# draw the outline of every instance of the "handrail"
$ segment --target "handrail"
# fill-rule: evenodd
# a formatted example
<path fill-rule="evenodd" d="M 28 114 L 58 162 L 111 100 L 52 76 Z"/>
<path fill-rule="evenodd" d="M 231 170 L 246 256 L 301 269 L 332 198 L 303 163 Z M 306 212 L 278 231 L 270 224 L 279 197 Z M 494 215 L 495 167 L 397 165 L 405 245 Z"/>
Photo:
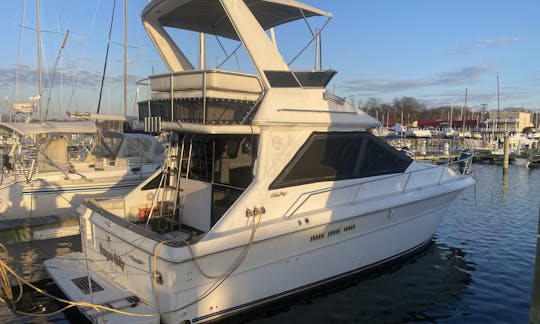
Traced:
<path fill-rule="evenodd" d="M 174 105 L 175 93 L 178 91 L 191 90 L 197 90 L 201 91 L 202 101 L 202 124 L 206 125 L 208 121 L 206 115 L 208 102 L 207 99 L 209 89 L 229 91 L 232 93 L 248 93 L 258 97 L 253 105 L 249 110 L 238 122 L 243 125 L 265 95 L 264 87 L 260 78 L 256 75 L 237 72 L 214 69 L 203 69 L 199 70 L 179 71 L 168 73 L 153 75 L 147 77 L 136 82 L 137 89 L 142 85 L 147 86 L 147 97 L 146 101 L 148 113 L 148 117 L 152 115 L 151 107 L 153 94 L 166 94 L 168 91 L 168 100 L 170 101 L 171 117 L 171 121 L 174 121 Z M 219 85 L 216 89 L 208 85 L 208 74 L 214 74 L 235 76 L 248 78 L 252 80 L 256 80 L 257 86 L 252 82 L 250 87 L 242 90 L 242 87 L 236 88 L 232 88 L 228 90 L 226 86 L 222 89 Z M 184 76 L 186 75 L 200 75 L 202 79 L 200 85 L 194 85 L 188 86 L 184 89 L 175 90 L 175 85 L 174 78 L 177 76 Z M 159 80 L 169 78 L 168 87 L 158 86 L 158 90 L 153 90 L 151 84 L 152 80 Z M 258 88 L 260 90 L 254 90 Z M 144 102 L 145 100 L 139 101 Z"/>
<path fill-rule="evenodd" d="M 288 218 L 292 217 L 312 196 L 325 193 L 349 188 L 358 187 L 357 194 L 360 189 L 360 187 L 369 184 L 380 182 L 394 178 L 406 176 L 405 183 L 399 192 L 403 193 L 409 189 L 410 180 L 413 174 L 417 174 L 421 172 L 425 172 L 437 168 L 441 168 L 441 174 L 436 184 L 441 186 L 444 173 L 452 165 L 458 165 L 461 173 L 469 175 L 472 163 L 473 155 L 471 155 L 455 161 L 449 161 L 443 165 L 435 165 L 420 169 L 402 173 L 394 174 L 380 178 L 343 186 L 320 189 L 301 194 L 285 212 L 283 217 Z M 353 197 L 349 203 L 351 203 L 354 199 Z"/>
<path fill-rule="evenodd" d="M 221 70 L 217 69 L 202 69 L 200 70 L 195 70 L 179 71 L 159 74 L 151 75 L 138 81 L 137 83 L 150 79 L 160 78 L 165 77 L 183 75 L 198 74 L 207 73 L 217 73 L 230 75 L 243 76 L 257 79 L 262 87 L 262 83 L 257 75 L 232 71 Z"/>

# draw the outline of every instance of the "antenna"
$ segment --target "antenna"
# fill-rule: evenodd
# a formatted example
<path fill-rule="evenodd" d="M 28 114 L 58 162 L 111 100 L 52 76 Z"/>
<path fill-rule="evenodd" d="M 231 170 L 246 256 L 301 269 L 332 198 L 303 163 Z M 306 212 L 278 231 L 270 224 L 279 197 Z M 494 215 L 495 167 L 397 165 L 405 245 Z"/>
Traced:
<path fill-rule="evenodd" d="M 128 55 L 127 50 L 128 32 L 127 28 L 128 24 L 128 1 L 124 0 L 124 45 L 123 43 L 124 51 L 124 94 L 123 92 L 124 98 L 124 116 L 127 116 L 128 112 L 127 95 L 127 85 L 128 63 Z"/>
<path fill-rule="evenodd" d="M 315 70 L 319 70 L 320 68 L 320 30 L 318 29 L 316 29 L 315 40 Z"/>
<path fill-rule="evenodd" d="M 39 103 L 40 115 L 40 122 L 43 123 L 44 119 L 42 105 L 42 79 L 41 68 L 42 70 L 41 63 L 41 42 L 40 19 L 40 0 L 36 0 L 36 8 L 37 30 L 37 60 L 38 64 L 37 68 L 38 88 Z"/>

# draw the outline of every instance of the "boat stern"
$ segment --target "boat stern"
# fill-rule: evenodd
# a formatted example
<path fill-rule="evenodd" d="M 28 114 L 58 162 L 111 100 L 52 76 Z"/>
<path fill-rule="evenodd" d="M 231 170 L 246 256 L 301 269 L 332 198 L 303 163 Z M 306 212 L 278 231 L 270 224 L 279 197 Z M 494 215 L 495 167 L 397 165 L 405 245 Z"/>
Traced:
<path fill-rule="evenodd" d="M 160 323 L 160 316 L 152 305 L 130 291 L 121 287 L 108 277 L 101 276 L 96 264 L 92 261 L 87 259 L 83 253 L 77 252 L 44 261 L 46 270 L 55 283 L 66 296 L 72 305 L 77 306 L 82 313 L 93 323 L 122 323 L 143 324 Z"/>

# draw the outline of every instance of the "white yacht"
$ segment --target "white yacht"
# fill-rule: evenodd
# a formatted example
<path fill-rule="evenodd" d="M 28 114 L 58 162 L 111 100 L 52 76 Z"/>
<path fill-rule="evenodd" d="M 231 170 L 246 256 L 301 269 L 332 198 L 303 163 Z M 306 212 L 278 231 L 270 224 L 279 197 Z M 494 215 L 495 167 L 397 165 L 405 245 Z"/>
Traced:
<path fill-rule="evenodd" d="M 0 122 L 0 134 L 5 137 L 0 174 L 0 221 L 20 222 L 52 216 L 76 214 L 75 210 L 82 201 L 87 198 L 121 196 L 128 193 L 162 166 L 165 157 L 163 145 L 152 136 L 147 134 L 125 133 L 97 129 L 95 122 L 89 121 L 48 121 L 42 123 Z"/>
<path fill-rule="evenodd" d="M 171 72 L 149 77 L 150 98 L 138 104 L 148 123 L 170 132 L 169 152 L 162 168 L 122 199 L 91 199 L 79 206 L 82 252 L 46 260 L 45 265 L 53 280 L 90 320 L 100 323 L 199 323 L 223 317 L 361 272 L 408 254 L 428 244 L 448 207 L 460 192 L 475 183 L 474 179 L 451 168 L 418 163 L 371 134 L 370 129 L 380 125 L 376 120 L 325 90 L 335 70 L 291 71 L 267 30 L 282 24 L 315 16 L 332 17 L 329 13 L 292 0 L 152 0 L 142 13 L 142 23 Z M 256 75 L 212 69 L 196 69 L 167 32 L 182 29 L 240 41 L 254 64 Z"/>

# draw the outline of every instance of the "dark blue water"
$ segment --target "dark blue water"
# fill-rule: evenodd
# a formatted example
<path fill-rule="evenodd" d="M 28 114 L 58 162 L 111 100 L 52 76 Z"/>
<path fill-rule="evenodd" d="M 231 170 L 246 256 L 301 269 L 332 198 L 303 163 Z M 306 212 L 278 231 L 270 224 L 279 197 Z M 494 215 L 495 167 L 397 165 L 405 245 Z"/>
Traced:
<path fill-rule="evenodd" d="M 532 170 L 511 166 L 505 177 L 500 167 L 488 165 L 474 165 L 474 174 L 478 181 L 476 187 L 464 191 L 452 205 L 436 234 L 431 245 L 416 255 L 371 274 L 355 277 L 325 290 L 314 292 L 226 321 L 230 322 L 259 324 L 266 323 L 405 323 L 409 322 L 438 323 L 528 323 L 529 317 L 536 250 L 537 231 L 540 203 L 540 169 Z M 77 238 L 52 240 L 38 246 L 21 244 L 8 247 L 27 261 L 21 267 L 45 288 L 53 289 L 40 265 L 41 260 L 51 254 L 59 254 L 80 249 Z M 20 306 L 32 311 L 45 312 L 58 309 L 58 305 L 33 293 L 26 293 L 24 302 Z M 45 320 L 39 319 L 40 323 L 60 323 L 79 322 L 77 315 L 61 313 Z M 0 322 L 33 322 L 39 320 L 31 317 L 15 318 L 3 306 L 0 310 Z"/>

